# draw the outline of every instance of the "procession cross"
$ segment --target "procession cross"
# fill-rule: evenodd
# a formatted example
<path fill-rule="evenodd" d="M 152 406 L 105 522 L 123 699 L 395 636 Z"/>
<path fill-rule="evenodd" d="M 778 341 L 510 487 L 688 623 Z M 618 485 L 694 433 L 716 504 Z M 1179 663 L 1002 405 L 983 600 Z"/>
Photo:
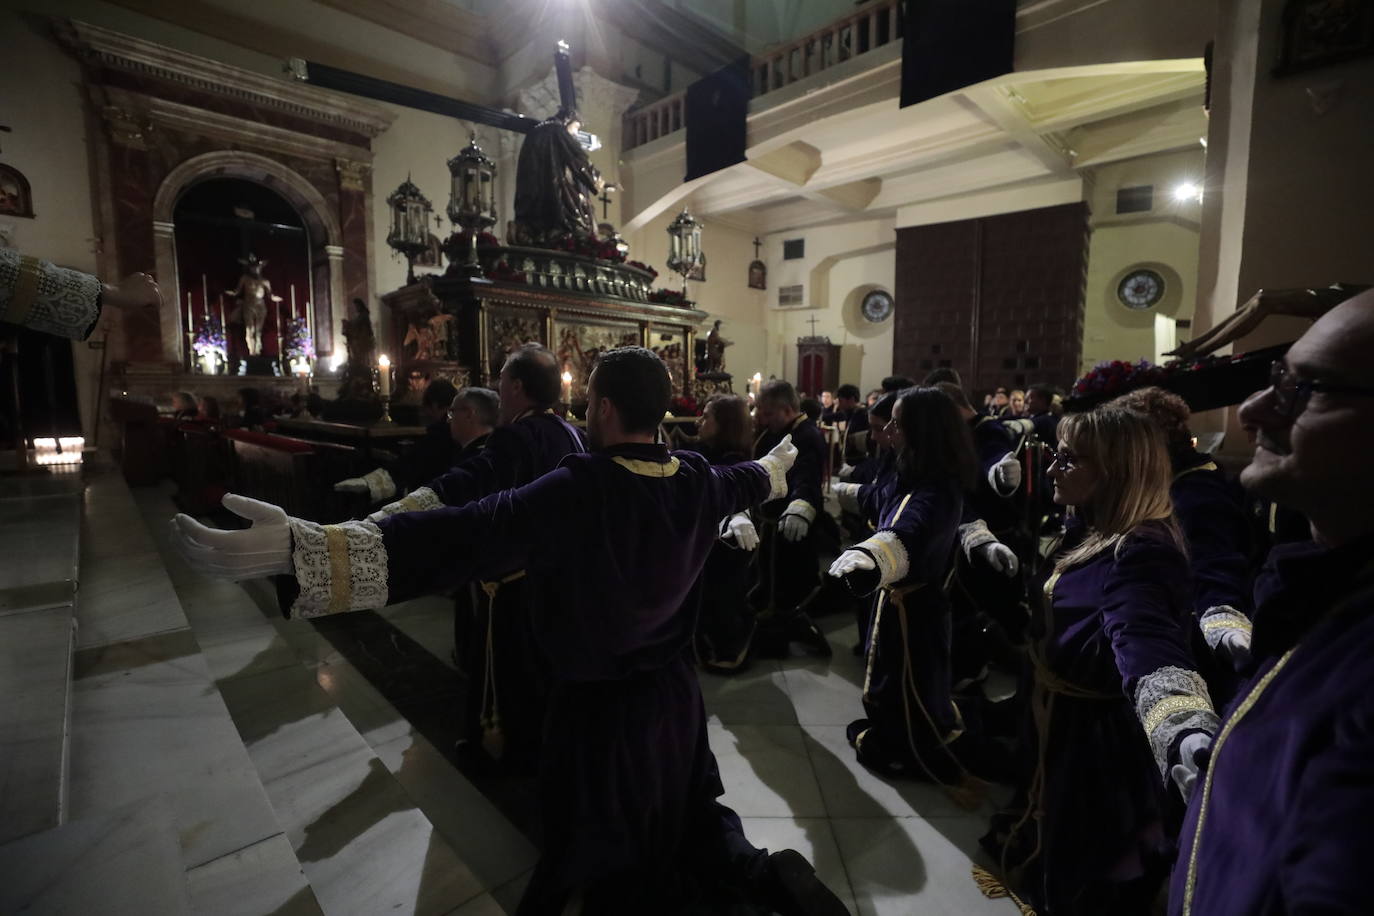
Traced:
<path fill-rule="evenodd" d="M 809 336 L 816 337 L 816 327 L 818 320 L 813 316 L 808 322 L 811 326 L 811 335 Z"/>

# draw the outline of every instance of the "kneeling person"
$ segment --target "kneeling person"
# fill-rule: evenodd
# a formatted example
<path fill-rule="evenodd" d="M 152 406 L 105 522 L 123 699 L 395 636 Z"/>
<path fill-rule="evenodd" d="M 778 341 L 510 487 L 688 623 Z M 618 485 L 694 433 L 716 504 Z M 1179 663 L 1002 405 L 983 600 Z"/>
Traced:
<path fill-rule="evenodd" d="M 785 476 L 797 453 L 788 439 L 758 461 L 718 468 L 691 452 L 671 454 L 653 438 L 672 391 L 664 363 L 644 348 L 628 348 L 604 353 L 589 383 L 588 430 L 595 452 L 567 456 L 556 470 L 525 486 L 496 493 L 474 503 L 327 527 L 288 517 L 275 507 L 237 497 L 228 500 L 255 520 L 248 531 L 213 531 L 185 516 L 175 518 L 176 542 L 194 566 L 215 576 L 242 578 L 275 573 L 295 577 L 291 616 L 306 617 L 376 607 L 486 575 L 517 558 L 532 578 L 561 584 L 562 602 L 539 610 L 537 636 L 552 662 L 553 676 L 538 789 L 544 829 L 541 857 L 518 913 L 558 914 L 579 898 L 586 913 L 673 913 L 689 902 L 711 901 L 721 885 L 734 884 L 784 914 L 840 914 L 847 911 L 793 851 L 768 856 L 745 842 L 738 818 L 715 800 L 724 792 L 709 748 L 701 692 L 688 658 L 694 620 L 682 604 L 716 539 L 721 518 L 786 490 Z"/>

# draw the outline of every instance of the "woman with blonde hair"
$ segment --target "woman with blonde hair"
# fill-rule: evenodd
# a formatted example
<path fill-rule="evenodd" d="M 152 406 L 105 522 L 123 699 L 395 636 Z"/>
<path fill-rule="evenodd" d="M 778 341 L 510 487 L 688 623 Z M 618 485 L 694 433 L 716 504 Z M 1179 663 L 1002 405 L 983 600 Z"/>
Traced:
<path fill-rule="evenodd" d="M 1000 877 L 975 869 L 978 881 L 989 896 L 1011 893 L 1024 908 L 1044 916 L 1132 916 L 1147 913 L 1169 869 L 1168 793 L 1175 783 L 1186 798 L 1218 722 L 1190 652 L 1190 574 L 1183 539 L 1173 517 L 1169 493 L 1172 469 L 1162 433 L 1147 417 L 1125 409 L 1108 407 L 1064 418 L 1050 469 L 1054 502 L 1070 508 L 1063 539 L 1043 589 L 1044 601 L 1033 627 L 1031 707 L 1026 763 L 1013 805 L 998 814 L 982 843 L 1000 863 Z"/>

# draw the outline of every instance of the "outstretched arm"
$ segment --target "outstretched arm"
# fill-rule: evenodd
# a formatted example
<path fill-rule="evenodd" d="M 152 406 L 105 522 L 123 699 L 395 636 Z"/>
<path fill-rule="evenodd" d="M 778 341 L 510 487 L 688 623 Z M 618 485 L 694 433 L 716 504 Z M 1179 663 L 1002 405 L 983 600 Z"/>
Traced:
<path fill-rule="evenodd" d="M 79 271 L 58 267 L 48 262 L 22 255 L 15 249 L 0 248 L 0 320 L 58 336 L 81 340 L 89 336 L 101 314 L 102 306 L 121 308 L 158 305 L 161 301 L 160 290 L 151 276 L 143 273 L 133 274 L 114 285 L 102 284 L 97 277 Z"/>

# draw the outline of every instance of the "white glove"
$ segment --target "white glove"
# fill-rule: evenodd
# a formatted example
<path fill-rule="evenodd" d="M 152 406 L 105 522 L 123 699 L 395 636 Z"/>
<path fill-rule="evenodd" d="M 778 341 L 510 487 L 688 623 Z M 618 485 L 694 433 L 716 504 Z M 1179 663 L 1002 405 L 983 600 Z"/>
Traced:
<path fill-rule="evenodd" d="M 224 508 L 254 523 L 249 529 L 227 530 L 209 528 L 187 515 L 178 513 L 172 521 L 172 542 L 194 570 L 208 577 L 239 581 L 277 574 L 292 574 L 291 537 L 286 513 L 275 505 L 235 494 L 226 494 L 223 499 Z"/>
<path fill-rule="evenodd" d="M 844 481 L 855 472 L 855 467 L 845 462 L 840 468 L 837 474 L 840 480 Z"/>
<path fill-rule="evenodd" d="M 1185 801 L 1189 799 L 1194 788 L 1201 767 L 1198 758 L 1203 756 L 1212 747 L 1213 739 L 1211 735 L 1201 732 L 1195 732 L 1187 736 L 1180 742 L 1179 753 L 1180 762 L 1171 767 L 1171 777 L 1180 790 Z"/>
<path fill-rule="evenodd" d="M 377 468 L 362 477 L 345 479 L 334 485 L 334 491 L 339 492 L 367 494 L 373 502 L 377 502 L 390 499 L 396 495 L 397 490 L 394 480 L 385 468 Z"/>
<path fill-rule="evenodd" d="M 759 537 L 755 526 L 746 513 L 740 513 L 730 517 L 727 523 L 727 537 L 732 537 L 738 547 L 747 551 L 754 551 L 759 546 Z"/>
<path fill-rule="evenodd" d="M 858 570 L 871 570 L 876 568 L 876 564 L 872 556 L 861 550 L 848 549 L 842 552 L 832 564 L 828 571 L 829 576 L 840 578 Z"/>
<path fill-rule="evenodd" d="M 1009 452 L 992 468 L 993 483 L 999 493 L 1012 493 L 1020 486 L 1022 479 L 1022 470 L 1020 462 L 1013 453 Z"/>
<path fill-rule="evenodd" d="M 771 484 L 769 499 L 781 498 L 787 494 L 786 475 L 795 461 L 799 451 L 792 443 L 792 438 L 790 434 L 782 439 L 770 452 L 757 462 L 769 472 Z"/>
<path fill-rule="evenodd" d="M 778 524 L 779 533 L 790 542 L 796 542 L 805 538 L 809 530 L 811 522 L 805 516 L 795 513 L 787 513 L 780 518 Z"/>
<path fill-rule="evenodd" d="M 1009 578 L 1015 576 L 1019 568 L 1019 561 L 1015 553 L 1004 544 L 998 541 L 990 541 L 974 548 L 972 552 L 975 556 L 979 556 L 996 571 Z"/>
<path fill-rule="evenodd" d="M 1248 666 L 1251 658 L 1251 638 L 1248 632 L 1233 630 L 1225 633 L 1217 645 L 1218 653 L 1224 658 L 1228 659 L 1236 670 L 1240 670 Z"/>

